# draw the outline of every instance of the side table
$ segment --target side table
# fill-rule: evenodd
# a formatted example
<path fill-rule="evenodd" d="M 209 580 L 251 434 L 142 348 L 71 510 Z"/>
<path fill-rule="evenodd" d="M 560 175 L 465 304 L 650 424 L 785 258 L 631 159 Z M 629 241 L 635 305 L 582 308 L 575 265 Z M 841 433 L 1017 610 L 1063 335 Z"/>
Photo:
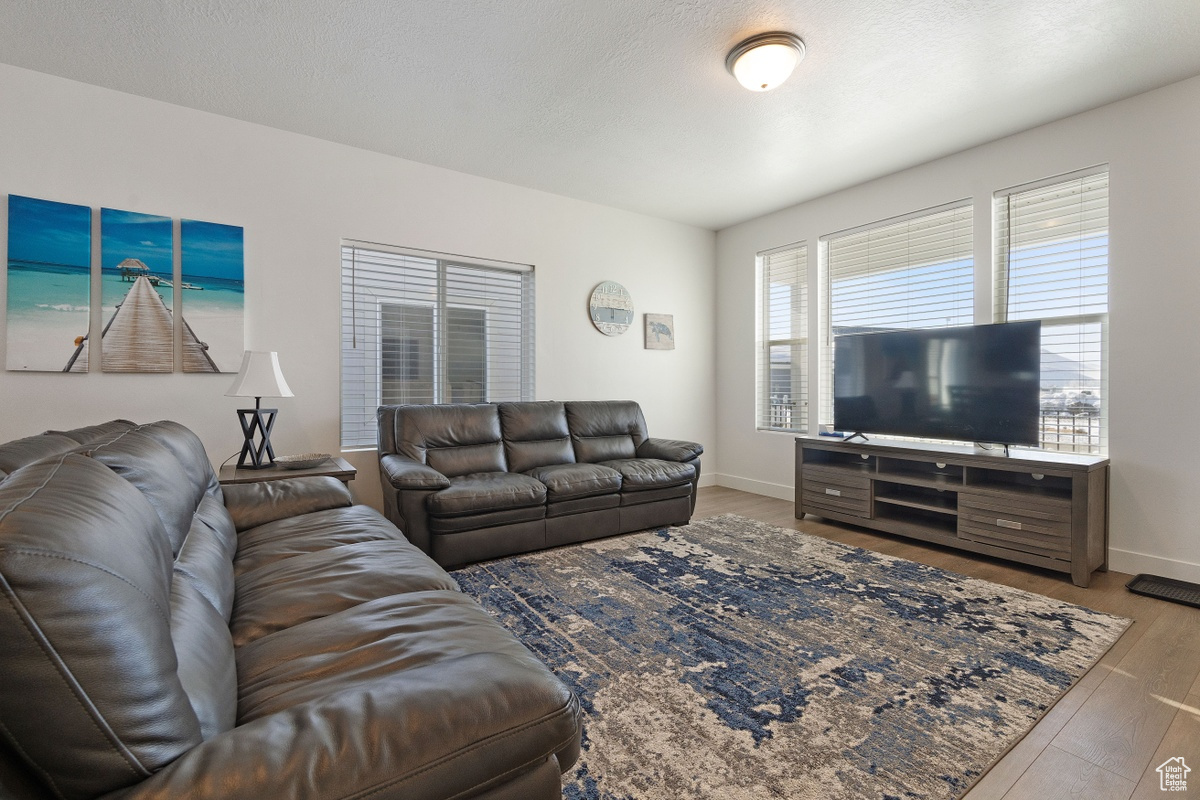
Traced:
<path fill-rule="evenodd" d="M 356 469 L 342 458 L 334 457 L 316 466 L 302 469 L 287 469 L 277 466 L 260 469 L 238 469 L 234 464 L 221 467 L 218 477 L 220 485 L 242 484 L 312 476 L 331 476 L 347 484 L 356 477 Z"/>

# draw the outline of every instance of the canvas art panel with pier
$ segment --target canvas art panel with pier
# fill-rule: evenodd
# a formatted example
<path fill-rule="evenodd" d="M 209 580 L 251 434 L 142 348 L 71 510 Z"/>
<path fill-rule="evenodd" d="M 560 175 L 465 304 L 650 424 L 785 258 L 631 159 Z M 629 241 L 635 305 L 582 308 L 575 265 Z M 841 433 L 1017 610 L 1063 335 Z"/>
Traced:
<path fill-rule="evenodd" d="M 101 208 L 101 303 L 103 318 L 101 369 L 106 372 L 171 372 L 174 366 L 173 349 L 174 234 L 172 221 L 169 217 Z"/>
<path fill-rule="evenodd" d="M 238 372 L 244 351 L 244 240 L 243 227 L 184 219 L 181 223 L 181 309 L 185 327 L 184 372 Z M 200 358 L 189 356 L 188 341 L 198 342 Z"/>
<path fill-rule="evenodd" d="M 85 372 L 88 368 L 87 340 L 90 322 L 91 286 L 91 208 L 15 195 L 8 197 L 7 300 L 6 316 L 7 330 L 6 369 L 16 371 Z"/>

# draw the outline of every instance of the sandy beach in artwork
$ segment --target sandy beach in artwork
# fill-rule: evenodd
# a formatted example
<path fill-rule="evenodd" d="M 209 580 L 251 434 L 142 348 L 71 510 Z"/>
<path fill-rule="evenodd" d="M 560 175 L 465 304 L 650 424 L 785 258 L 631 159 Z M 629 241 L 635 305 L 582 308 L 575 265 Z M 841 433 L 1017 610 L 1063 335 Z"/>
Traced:
<path fill-rule="evenodd" d="M 76 337 L 87 335 L 89 326 L 90 270 L 56 265 L 34 265 L 17 261 L 9 261 L 8 277 L 6 368 L 10 370 L 49 371 L 63 371 L 77 348 Z M 86 367 L 86 359 L 81 366 Z"/>
<path fill-rule="evenodd" d="M 208 354 L 221 372 L 237 372 L 240 368 L 244 347 L 244 293 L 241 282 L 199 278 L 192 278 L 189 282 L 203 290 L 184 288 L 181 303 L 181 312 L 196 338 L 208 345 Z"/>

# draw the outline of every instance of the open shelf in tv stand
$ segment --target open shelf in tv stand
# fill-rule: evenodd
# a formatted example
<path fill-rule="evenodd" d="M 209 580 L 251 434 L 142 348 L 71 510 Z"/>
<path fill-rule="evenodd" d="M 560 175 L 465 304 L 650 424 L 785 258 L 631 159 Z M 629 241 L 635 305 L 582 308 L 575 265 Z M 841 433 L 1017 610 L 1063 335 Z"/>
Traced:
<path fill-rule="evenodd" d="M 796 439 L 795 517 L 809 513 L 828 519 L 1068 573 L 1077 586 L 1087 587 L 1093 570 L 1107 570 L 1109 461 L 1104 457 L 1046 452 L 979 452 L 970 447 L 874 439 L 869 442 L 851 442 L 802 435 Z"/>

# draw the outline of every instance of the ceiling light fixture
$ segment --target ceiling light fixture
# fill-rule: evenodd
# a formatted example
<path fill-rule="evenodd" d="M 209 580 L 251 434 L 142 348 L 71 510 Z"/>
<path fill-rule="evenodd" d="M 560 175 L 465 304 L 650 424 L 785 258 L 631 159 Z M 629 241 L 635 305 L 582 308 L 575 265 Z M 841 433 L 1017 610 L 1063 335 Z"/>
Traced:
<path fill-rule="evenodd" d="M 788 78 L 805 53 L 805 45 L 798 36 L 785 32 L 768 32 L 751 37 L 736 45 L 727 55 L 726 68 L 746 89 L 758 92 L 774 89 Z"/>

